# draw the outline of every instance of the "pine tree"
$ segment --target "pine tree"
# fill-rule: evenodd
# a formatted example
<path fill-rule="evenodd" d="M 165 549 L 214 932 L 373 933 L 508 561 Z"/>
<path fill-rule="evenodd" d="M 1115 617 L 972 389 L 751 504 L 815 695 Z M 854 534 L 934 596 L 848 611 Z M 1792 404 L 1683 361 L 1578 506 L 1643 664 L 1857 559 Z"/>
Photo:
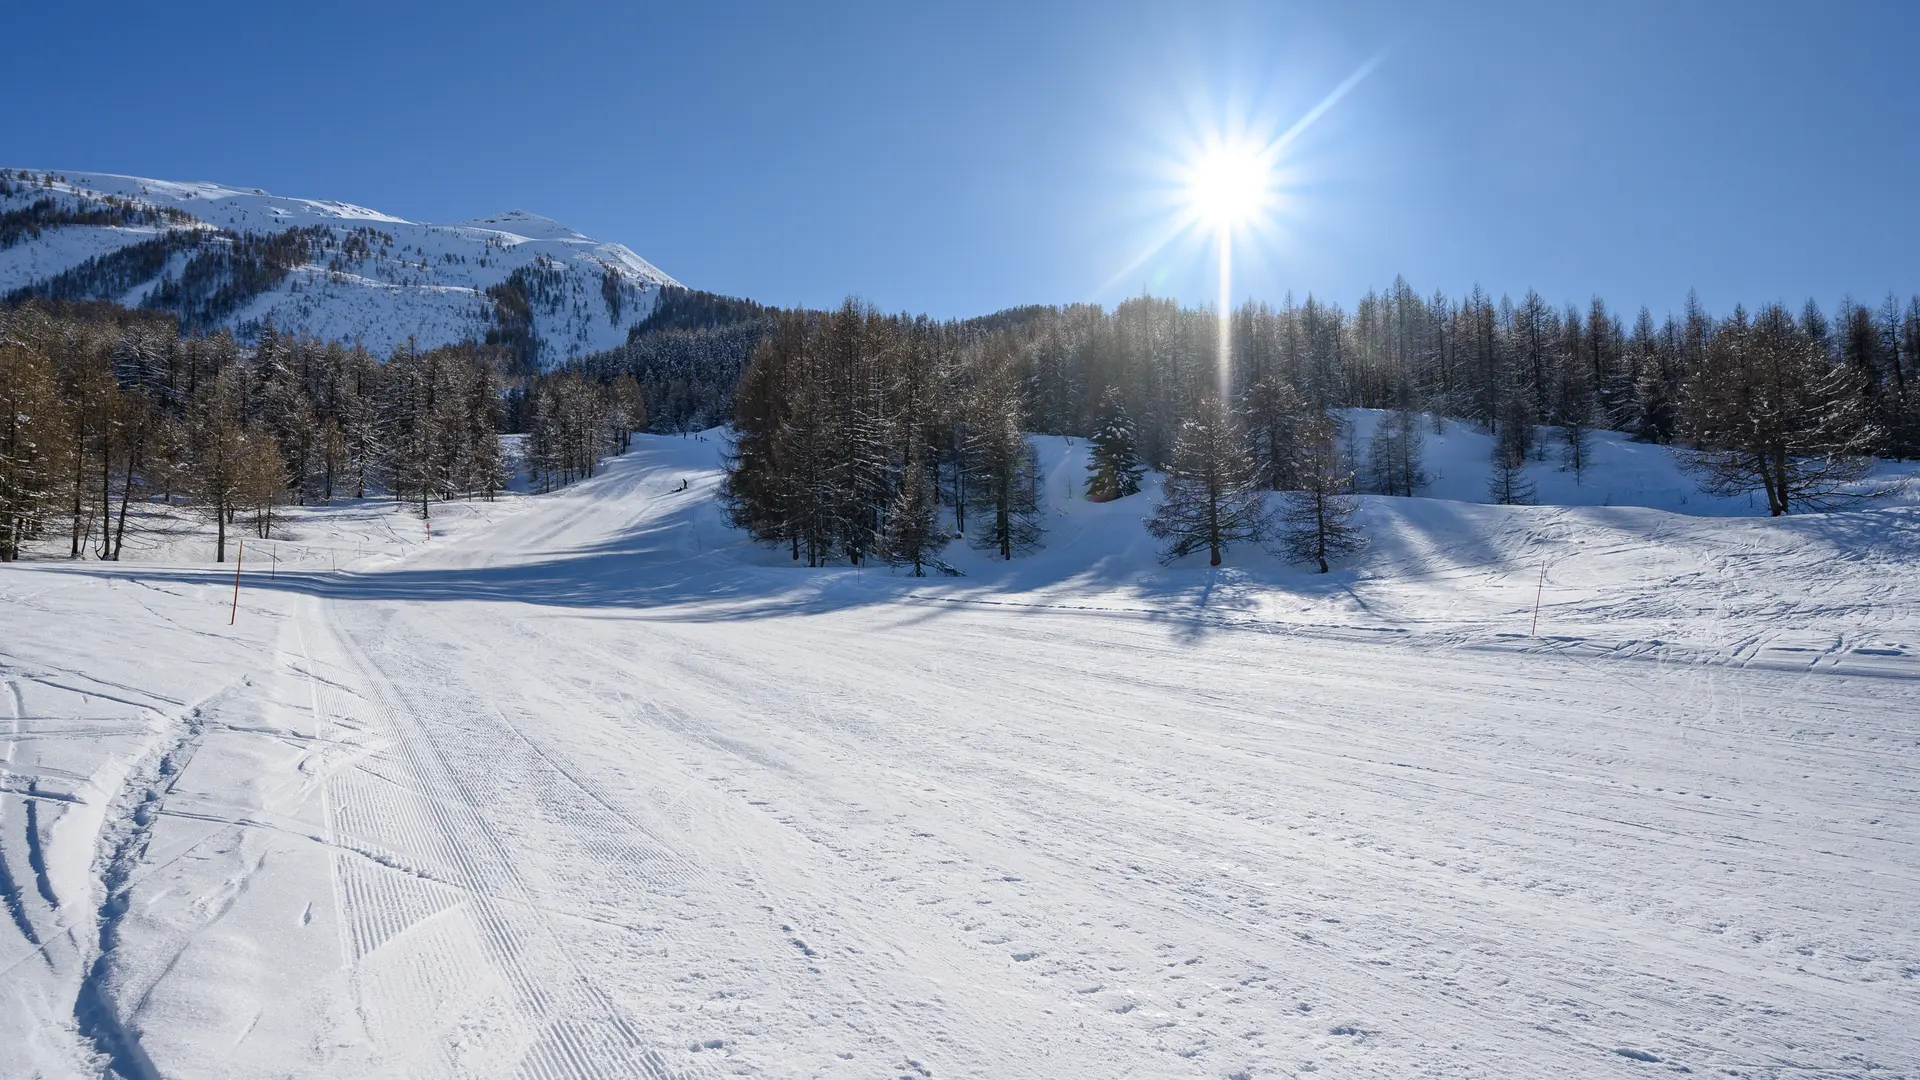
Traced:
<path fill-rule="evenodd" d="M 1199 550 L 1208 550 L 1210 566 L 1220 566 L 1223 554 L 1234 544 L 1259 541 L 1269 527 L 1264 488 L 1243 432 L 1231 413 L 1214 397 L 1201 400 L 1195 414 L 1183 423 L 1166 473 L 1162 499 L 1147 522 L 1149 533 L 1164 542 L 1161 561 L 1169 563 Z"/>
<path fill-rule="evenodd" d="M 1329 560 L 1353 553 L 1365 545 L 1365 535 L 1353 520 L 1358 508 L 1352 493 L 1353 468 L 1342 446 L 1342 434 L 1333 418 L 1323 413 L 1310 417 L 1302 427 L 1294 470 L 1298 487 L 1285 493 L 1280 516 L 1279 537 L 1282 550 L 1292 561 L 1317 563 L 1320 573 L 1330 572 Z"/>
<path fill-rule="evenodd" d="M 1103 397 L 1101 426 L 1093 436 L 1085 491 L 1090 502 L 1104 502 L 1136 494 L 1141 490 L 1141 476 L 1146 471 L 1139 455 L 1137 430 L 1121 399 L 1118 389 L 1110 387 Z"/>

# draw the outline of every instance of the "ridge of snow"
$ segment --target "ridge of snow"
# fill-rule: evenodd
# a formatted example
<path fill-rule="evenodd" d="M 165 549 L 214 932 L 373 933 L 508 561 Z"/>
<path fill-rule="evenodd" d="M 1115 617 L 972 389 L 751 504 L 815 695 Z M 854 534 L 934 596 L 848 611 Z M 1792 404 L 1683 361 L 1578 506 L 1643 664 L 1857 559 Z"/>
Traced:
<path fill-rule="evenodd" d="M 466 220 L 454 225 L 503 232 L 529 239 L 587 239 L 584 235 L 554 219 L 519 209 L 513 209 L 504 213 Z"/>

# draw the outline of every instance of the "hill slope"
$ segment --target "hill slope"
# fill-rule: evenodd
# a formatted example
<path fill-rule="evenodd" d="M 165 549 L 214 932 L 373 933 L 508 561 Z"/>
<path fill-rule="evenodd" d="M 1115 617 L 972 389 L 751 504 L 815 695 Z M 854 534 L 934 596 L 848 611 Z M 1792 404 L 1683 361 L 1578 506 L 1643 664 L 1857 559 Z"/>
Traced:
<path fill-rule="evenodd" d="M 525 362 L 544 366 L 623 343 L 628 328 L 651 313 L 661 289 L 678 283 L 623 245 L 595 240 L 551 219 L 519 210 L 453 224 L 417 223 L 348 203 L 278 196 L 209 183 L 181 183 L 106 174 L 0 170 L 0 296 L 42 295 L 65 299 L 105 299 L 173 311 L 190 330 L 227 326 L 249 339 L 269 322 L 282 331 L 359 341 L 381 355 L 411 337 L 423 347 L 492 335 L 518 348 Z"/>

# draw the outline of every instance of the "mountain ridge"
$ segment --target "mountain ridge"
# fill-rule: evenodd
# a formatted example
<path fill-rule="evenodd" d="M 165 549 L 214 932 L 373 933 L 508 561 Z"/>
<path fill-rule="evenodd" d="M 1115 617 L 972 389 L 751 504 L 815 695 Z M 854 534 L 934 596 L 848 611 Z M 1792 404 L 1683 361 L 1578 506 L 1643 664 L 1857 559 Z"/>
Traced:
<path fill-rule="evenodd" d="M 208 181 L 172 181 L 108 173 L 0 168 L 0 298 L 107 299 L 174 312 L 187 332 L 228 328 L 242 339 L 253 339 L 269 324 L 281 332 L 357 341 L 379 354 L 409 342 L 424 347 L 466 340 L 494 340 L 512 345 L 524 366 L 541 369 L 617 345 L 655 308 L 661 292 L 680 283 L 623 244 L 596 240 L 556 220 L 520 208 L 448 224 L 418 222 L 343 201 L 282 196 Z"/>

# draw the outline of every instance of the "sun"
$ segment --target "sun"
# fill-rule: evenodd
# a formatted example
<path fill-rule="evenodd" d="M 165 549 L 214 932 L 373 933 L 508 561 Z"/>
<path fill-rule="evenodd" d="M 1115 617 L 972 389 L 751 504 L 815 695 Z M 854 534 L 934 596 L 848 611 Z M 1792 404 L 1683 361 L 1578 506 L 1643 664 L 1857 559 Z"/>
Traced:
<path fill-rule="evenodd" d="M 1269 208 L 1273 198 L 1274 172 L 1272 163 L 1259 147 L 1246 143 L 1220 142 L 1205 146 L 1186 170 L 1184 197 L 1188 210 L 1194 218 L 1218 231 L 1231 231 L 1251 225 Z"/>

